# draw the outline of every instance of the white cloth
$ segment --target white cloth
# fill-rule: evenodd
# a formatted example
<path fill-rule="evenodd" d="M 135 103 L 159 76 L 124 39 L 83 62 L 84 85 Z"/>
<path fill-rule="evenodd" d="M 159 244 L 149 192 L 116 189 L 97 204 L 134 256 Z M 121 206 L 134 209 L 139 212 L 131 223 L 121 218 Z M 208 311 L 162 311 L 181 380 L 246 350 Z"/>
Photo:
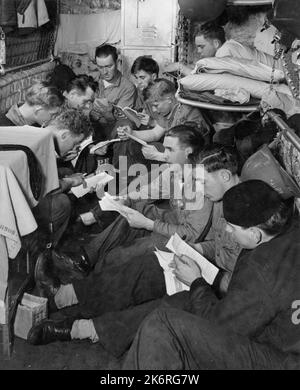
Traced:
<path fill-rule="evenodd" d="M 10 168 L 0 165 L 0 238 L 0 300 L 4 301 L 7 287 L 8 269 L 8 257 L 14 259 L 18 253 L 21 247 L 21 237 L 34 231 L 37 227 L 37 225 L 30 208 L 16 179 Z"/>
<path fill-rule="evenodd" d="M 215 57 L 219 58 L 224 57 L 228 57 L 241 58 L 251 60 L 255 60 L 272 68 L 273 62 L 273 56 L 265 53 L 261 51 L 242 44 L 232 39 L 230 39 L 223 44 L 217 51 Z M 276 69 L 283 69 L 281 61 L 276 61 L 275 65 Z"/>
<path fill-rule="evenodd" d="M 35 5 L 35 1 L 33 0 L 32 0 L 25 11 L 24 14 L 21 14 L 17 13 L 18 23 L 18 27 L 21 28 L 37 28 L 37 17 Z"/>
<path fill-rule="evenodd" d="M 78 304 L 78 300 L 74 289 L 72 284 L 67 284 L 69 285 L 61 285 L 59 289 L 55 295 L 54 300 L 57 307 L 59 309 L 77 304 Z"/>
<path fill-rule="evenodd" d="M 7 167 L 0 166 L 0 180 L 1 184 L 0 191 L 0 202 L 1 206 L 0 211 L 0 234 L 6 238 L 6 241 L 9 257 L 15 258 L 21 247 L 20 237 L 28 234 L 34 231 L 37 227 L 37 225 L 30 208 L 20 187 L 11 169 Z"/>
<path fill-rule="evenodd" d="M 227 73 L 252 79 L 257 80 L 270 82 L 272 75 L 272 68 L 269 66 L 252 59 L 238 58 L 228 57 L 217 58 L 215 57 L 202 59 L 197 62 L 192 74 L 203 72 L 213 74 L 223 73 Z M 274 72 L 274 82 L 280 82 L 284 80 L 285 76 L 283 71 L 277 69 Z"/>
<path fill-rule="evenodd" d="M 17 144 L 24 145 L 30 148 L 35 155 L 39 163 L 43 176 L 43 181 L 41 197 L 58 188 L 59 184 L 56 160 L 53 137 L 50 131 L 44 128 L 40 128 L 29 126 L 12 126 L 10 127 L 0 127 L 0 144 Z M 29 170 L 25 153 L 21 151 L 6 151 L 0 153 L 0 164 L 11 168 L 14 173 L 21 188 L 30 206 L 35 207 L 38 203 L 34 198 L 31 189 L 29 179 Z"/>
<path fill-rule="evenodd" d="M 292 95 L 288 95 L 280 92 L 276 90 L 276 88 L 272 91 L 267 91 L 262 97 L 262 102 L 266 103 L 269 107 L 273 109 L 275 108 L 280 109 L 285 112 L 288 118 L 295 114 L 299 114 L 300 112 L 300 104 L 299 100 L 294 99 Z"/>
<path fill-rule="evenodd" d="M 114 44 L 119 42 L 121 39 L 121 15 L 120 11 L 106 11 L 101 13 L 84 15 L 66 14 L 60 14 L 60 21 L 55 48 L 55 53 L 62 52 L 78 52 L 82 53 L 87 52 L 94 58 L 94 48 L 104 43 Z"/>
<path fill-rule="evenodd" d="M 216 89 L 215 91 L 215 95 L 231 101 L 233 102 L 237 102 L 240 104 L 244 104 L 250 101 L 250 94 L 247 90 L 240 88 L 236 88 L 234 89 Z"/>
<path fill-rule="evenodd" d="M 49 22 L 49 18 L 47 8 L 45 4 L 45 0 L 37 0 L 39 1 L 32 0 L 30 4 L 28 6 L 23 15 L 19 14 L 20 13 L 17 14 L 18 20 L 18 27 L 21 28 L 36 28 L 41 26 Z"/>
<path fill-rule="evenodd" d="M 71 339 L 85 339 L 89 338 L 93 343 L 99 342 L 99 338 L 97 334 L 92 320 L 75 320 L 73 324 L 71 331 Z"/>
<path fill-rule="evenodd" d="M 36 8 L 37 14 L 37 22 L 39 27 L 45 24 L 50 21 L 45 1 L 46 0 L 38 0 L 37 3 L 37 10 Z"/>
<path fill-rule="evenodd" d="M 183 78 L 179 82 L 185 89 L 193 91 L 213 91 L 217 89 L 230 89 L 241 88 L 246 90 L 250 92 L 251 96 L 261 99 L 263 95 L 267 94 L 270 90 L 270 86 L 268 83 L 247 78 L 224 73 L 225 74 L 213 74 L 204 73 L 200 74 L 190 75 Z M 291 97 L 292 95 L 290 90 L 288 86 L 284 84 L 274 85 L 276 91 Z"/>

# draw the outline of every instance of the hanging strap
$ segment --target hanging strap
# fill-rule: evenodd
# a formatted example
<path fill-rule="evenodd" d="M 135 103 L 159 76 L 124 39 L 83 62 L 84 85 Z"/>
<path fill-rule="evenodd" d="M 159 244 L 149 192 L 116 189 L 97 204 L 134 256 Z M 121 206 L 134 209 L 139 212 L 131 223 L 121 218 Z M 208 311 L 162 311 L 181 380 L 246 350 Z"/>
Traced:
<path fill-rule="evenodd" d="M 213 202 L 212 207 L 210 213 L 210 215 L 207 223 L 204 229 L 199 237 L 196 241 L 196 243 L 199 243 L 203 241 L 206 237 L 212 225 L 213 214 L 214 208 L 214 204 Z"/>
<path fill-rule="evenodd" d="M 5 73 L 5 71 L 3 66 L 6 62 L 6 53 L 5 38 L 5 34 L 3 30 L 0 25 L 0 75 Z"/>
<path fill-rule="evenodd" d="M 31 190 L 34 197 L 38 201 L 41 194 L 43 176 L 39 166 L 39 163 L 35 155 L 29 147 L 23 145 L 13 144 L 2 144 L 0 147 L 0 151 L 22 151 L 26 154 L 28 163 L 29 171 L 29 178 Z"/>

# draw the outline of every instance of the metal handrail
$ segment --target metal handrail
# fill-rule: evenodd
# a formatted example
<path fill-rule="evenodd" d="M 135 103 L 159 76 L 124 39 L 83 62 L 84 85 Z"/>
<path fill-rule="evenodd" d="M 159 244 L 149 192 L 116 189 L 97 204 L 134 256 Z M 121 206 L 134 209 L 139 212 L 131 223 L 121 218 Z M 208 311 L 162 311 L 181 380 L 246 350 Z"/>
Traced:
<path fill-rule="evenodd" d="M 13 72 L 17 70 L 23 69 L 37 65 L 53 61 L 53 57 L 52 56 L 45 59 L 39 60 L 29 63 L 13 67 L 9 68 L 5 68 L 3 65 L 4 71 L 5 72 L 1 75 L 4 75 L 8 73 Z"/>
<path fill-rule="evenodd" d="M 272 110 L 268 110 L 265 114 L 270 119 L 277 125 L 285 138 L 292 143 L 295 148 L 300 152 L 300 139 L 292 128 L 290 128 L 282 118 L 277 113 Z"/>
<path fill-rule="evenodd" d="M 178 102 L 191 106 L 199 108 L 213 110 L 217 111 L 236 112 L 247 112 L 249 113 L 254 111 L 258 109 L 258 105 L 248 105 L 250 106 L 242 105 L 226 105 L 210 103 L 192 100 L 180 97 L 178 90 L 175 96 Z"/>

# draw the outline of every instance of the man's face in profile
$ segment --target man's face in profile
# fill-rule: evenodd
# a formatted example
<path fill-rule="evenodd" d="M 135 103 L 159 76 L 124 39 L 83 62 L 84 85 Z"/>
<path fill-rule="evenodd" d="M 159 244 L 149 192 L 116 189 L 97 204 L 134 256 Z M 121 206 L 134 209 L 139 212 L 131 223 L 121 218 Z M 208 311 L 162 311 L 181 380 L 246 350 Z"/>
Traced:
<path fill-rule="evenodd" d="M 216 53 L 218 47 L 217 42 L 219 41 L 211 39 L 207 39 L 202 35 L 200 35 L 195 37 L 195 43 L 196 49 L 195 60 L 199 60 L 203 58 L 205 58 L 214 57 Z"/>

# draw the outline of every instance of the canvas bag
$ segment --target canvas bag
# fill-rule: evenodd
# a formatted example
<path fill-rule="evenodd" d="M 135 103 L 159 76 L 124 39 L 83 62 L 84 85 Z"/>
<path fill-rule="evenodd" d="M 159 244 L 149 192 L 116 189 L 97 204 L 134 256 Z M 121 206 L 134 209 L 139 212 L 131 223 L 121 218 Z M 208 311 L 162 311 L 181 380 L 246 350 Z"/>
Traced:
<path fill-rule="evenodd" d="M 283 199 L 287 199 L 291 197 L 300 197 L 300 189 L 296 183 L 283 168 L 275 158 L 267 145 L 263 145 L 259 150 L 249 157 L 242 168 L 241 177 L 241 181 L 252 180 L 261 180 L 267 183 L 281 195 Z"/>

